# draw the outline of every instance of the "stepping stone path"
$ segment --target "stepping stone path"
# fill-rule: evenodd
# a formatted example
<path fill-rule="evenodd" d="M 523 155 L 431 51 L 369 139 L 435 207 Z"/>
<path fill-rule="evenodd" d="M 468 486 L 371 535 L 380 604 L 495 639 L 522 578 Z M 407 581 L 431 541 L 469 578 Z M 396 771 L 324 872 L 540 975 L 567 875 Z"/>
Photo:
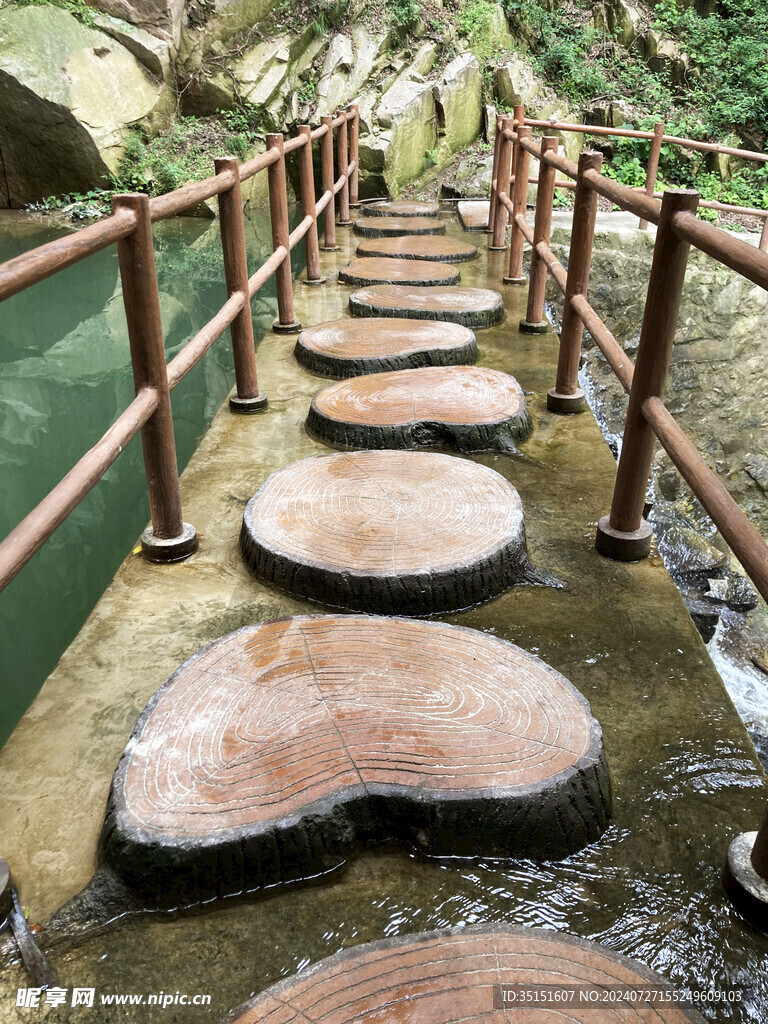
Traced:
<path fill-rule="evenodd" d="M 425 366 L 438 366 L 471 363 L 478 357 L 475 334 L 467 328 L 455 324 L 437 323 L 400 318 L 369 318 L 364 320 L 345 319 L 324 323 L 305 330 L 298 337 L 294 354 L 300 364 L 315 374 L 332 377 L 347 378 L 360 375 Z"/>
<path fill-rule="evenodd" d="M 168 905 L 269 888 L 334 870 L 364 845 L 395 840 L 430 856 L 564 857 L 601 836 L 611 814 L 611 794 L 600 728 L 584 699 L 563 676 L 537 658 L 504 641 L 467 628 L 416 620 L 341 615 L 292 618 L 249 626 L 213 642 L 182 665 L 149 701 L 137 724 L 114 776 L 102 838 L 102 858 L 133 887 Z"/>
<path fill-rule="evenodd" d="M 421 615 L 455 611 L 488 599 L 519 583 L 560 583 L 552 575 L 535 568 L 528 560 L 522 504 L 517 491 L 502 475 L 482 465 L 444 454 L 392 451 L 367 451 L 332 454 L 298 461 L 272 474 L 246 506 L 240 540 L 244 561 L 262 580 L 300 597 L 330 605 L 368 612 Z"/>
<path fill-rule="evenodd" d="M 446 231 L 446 224 L 436 218 L 420 217 L 410 217 L 398 218 L 373 216 L 360 218 L 354 222 L 353 229 L 355 234 L 363 236 L 376 238 L 409 235 L 444 235 Z"/>
<path fill-rule="evenodd" d="M 429 286 L 458 284 L 461 273 L 454 267 L 438 262 L 399 259 L 359 258 L 351 261 L 347 266 L 339 271 L 339 281 L 343 283 L 358 286 L 382 284 L 394 284 L 412 286 Z"/>
<path fill-rule="evenodd" d="M 479 250 L 470 244 L 447 237 L 437 236 L 417 236 L 405 235 L 390 238 L 372 239 L 365 239 L 358 244 L 356 251 L 358 257 L 395 258 L 451 263 L 465 262 L 476 258 Z"/>
<path fill-rule="evenodd" d="M 516 443 L 530 436 L 532 425 L 522 390 L 514 378 L 501 372 L 480 367 L 449 366 L 423 368 L 364 376 L 339 382 L 323 389 L 314 398 L 307 421 L 308 430 L 331 444 L 359 448 L 411 448 L 421 445 L 448 443 L 463 451 L 478 451 L 490 448 L 505 451 L 516 451 Z"/>
<path fill-rule="evenodd" d="M 434 202 L 412 201 L 381 201 L 376 203 L 366 204 L 363 208 L 366 216 L 409 217 L 429 217 L 436 216 L 439 212 L 439 204 Z"/>
<path fill-rule="evenodd" d="M 349 297 L 349 309 L 353 316 L 409 317 L 416 319 L 437 320 L 461 324 L 471 328 L 484 328 L 500 323 L 505 315 L 502 296 L 494 291 L 480 288 L 439 286 L 435 287 L 412 288 L 393 285 L 378 285 L 360 289 Z"/>
<path fill-rule="evenodd" d="M 220 1024 L 424 1024 L 627 1024 L 704 1024 L 704 1019 L 695 1009 L 685 1009 L 662 996 L 650 1004 L 638 1001 L 579 1003 L 579 989 L 601 998 L 624 987 L 640 992 L 672 990 L 670 981 L 640 965 L 593 942 L 542 929 L 487 925 L 409 935 L 352 947 L 276 984 L 231 1012 Z M 530 1000 L 534 992 L 550 986 L 552 991 L 573 992 L 573 1001 L 534 1004 Z M 507 1005 L 501 1004 L 501 985 L 506 991 Z M 508 1001 L 517 993 L 518 1005 Z"/>
<path fill-rule="evenodd" d="M 485 231 L 488 229 L 490 204 L 489 200 L 475 200 L 473 201 L 465 201 L 457 203 L 458 209 L 458 215 L 463 228 L 468 231 Z"/>

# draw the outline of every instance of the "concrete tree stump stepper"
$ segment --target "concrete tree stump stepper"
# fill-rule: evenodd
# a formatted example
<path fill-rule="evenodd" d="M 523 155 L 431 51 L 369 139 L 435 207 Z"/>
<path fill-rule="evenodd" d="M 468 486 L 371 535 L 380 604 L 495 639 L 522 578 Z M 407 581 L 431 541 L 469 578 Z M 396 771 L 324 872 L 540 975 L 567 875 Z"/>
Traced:
<path fill-rule="evenodd" d="M 584 699 L 565 678 L 536 657 L 485 633 L 436 622 L 367 616 L 302 616 L 245 627 L 202 648 L 162 685 L 144 709 L 115 773 L 101 840 L 102 857 L 128 884 L 154 902 L 174 905 L 269 888 L 331 872 L 362 847 L 394 840 L 429 856 L 560 858 L 601 836 L 611 815 L 611 790 L 600 728 Z"/>
<path fill-rule="evenodd" d="M 365 257 L 355 259 L 339 271 L 338 279 L 342 283 L 358 287 L 367 285 L 390 284 L 420 287 L 458 284 L 460 280 L 460 272 L 453 266 L 438 262 L 382 258 Z"/>
<path fill-rule="evenodd" d="M 396 258 L 451 263 L 463 262 L 475 259 L 478 255 L 479 250 L 468 243 L 451 238 L 439 236 L 402 235 L 388 238 L 364 239 L 359 242 L 356 251 L 357 257 L 388 258 Z"/>
<path fill-rule="evenodd" d="M 354 222 L 353 229 L 354 233 L 360 236 L 374 238 L 381 238 L 410 235 L 444 235 L 446 231 L 446 224 L 437 218 L 429 217 L 401 217 L 403 218 L 373 216 L 359 218 Z"/>
<path fill-rule="evenodd" d="M 424 615 L 456 611 L 495 597 L 516 584 L 533 583 L 562 586 L 554 575 L 533 566 L 528 558 L 522 504 L 515 487 L 493 469 L 450 455 L 401 451 L 360 451 L 303 459 L 272 474 L 246 506 L 240 538 L 241 552 L 248 567 L 265 582 L 297 596 L 331 606 L 374 613 Z"/>
<path fill-rule="evenodd" d="M 461 325 L 421 321 L 404 318 L 368 318 L 363 320 L 345 319 L 323 323 L 303 331 L 298 338 L 293 354 L 300 364 L 315 374 L 339 378 L 426 366 L 456 365 L 475 362 L 478 355 L 475 333 Z"/>
<path fill-rule="evenodd" d="M 437 216 L 440 208 L 438 202 L 397 200 L 385 200 L 363 205 L 362 209 L 366 216 L 377 216 L 402 218 L 419 217 L 428 217 Z"/>
<path fill-rule="evenodd" d="M 445 443 L 467 452 L 489 449 L 516 452 L 516 444 L 530 436 L 532 426 L 524 395 L 517 381 L 509 375 L 482 367 L 450 366 L 423 368 L 362 376 L 327 386 L 314 397 L 307 420 L 307 429 L 329 443 L 344 447 L 398 449 Z"/>
<path fill-rule="evenodd" d="M 442 286 L 413 288 L 395 285 L 377 285 L 360 289 L 349 296 L 349 309 L 352 316 L 405 317 L 455 323 L 474 329 L 489 327 L 501 323 L 504 317 L 504 308 L 502 296 L 493 290 L 468 287 L 446 287 Z"/>
<path fill-rule="evenodd" d="M 664 991 L 673 989 L 664 977 L 598 944 L 549 930 L 501 925 L 482 925 L 402 936 L 349 948 L 274 985 L 226 1015 L 221 1024 L 466 1024 L 641 1024 L 705 1024 L 699 1012 L 664 1001 Z M 653 1003 L 580 1002 L 579 990 L 600 996 L 623 990 L 660 993 Z M 573 1000 L 534 1004 L 529 997 L 544 988 L 573 993 Z M 507 1005 L 502 1002 L 501 987 L 507 991 Z M 517 1006 L 511 1000 L 515 992 L 518 996 Z"/>

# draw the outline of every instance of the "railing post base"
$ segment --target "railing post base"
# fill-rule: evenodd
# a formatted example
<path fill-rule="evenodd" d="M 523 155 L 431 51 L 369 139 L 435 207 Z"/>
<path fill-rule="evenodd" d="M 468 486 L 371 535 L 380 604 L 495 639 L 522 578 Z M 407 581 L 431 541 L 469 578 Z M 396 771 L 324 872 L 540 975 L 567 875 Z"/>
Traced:
<path fill-rule="evenodd" d="M 752 861 L 752 852 L 759 832 L 755 831 L 743 833 L 737 836 L 730 845 L 723 875 L 723 884 L 730 899 L 739 912 L 754 926 L 764 932 L 768 932 L 768 881 L 759 874 Z"/>
<path fill-rule="evenodd" d="M 528 280 L 527 276 L 516 277 L 502 276 L 502 283 L 508 285 L 523 286 L 527 284 Z"/>
<path fill-rule="evenodd" d="M 610 525 L 610 516 L 606 515 L 599 520 L 597 528 L 595 546 L 598 552 L 604 556 L 619 561 L 633 562 L 642 560 L 649 557 L 652 533 L 652 527 L 645 519 L 641 520 L 640 526 L 637 530 L 625 532 L 615 530 Z"/>
<path fill-rule="evenodd" d="M 304 285 L 314 287 L 326 283 L 327 279 L 328 278 L 323 277 L 315 279 L 303 279 L 302 282 Z"/>
<path fill-rule="evenodd" d="M 349 227 L 354 223 L 351 219 L 349 220 L 337 220 L 336 223 L 337 226 L 345 227 Z"/>
<path fill-rule="evenodd" d="M 280 334 L 291 334 L 300 332 L 302 328 L 302 324 L 298 321 L 294 321 L 290 323 L 284 324 L 278 320 L 273 323 L 272 328 L 273 332 Z"/>
<path fill-rule="evenodd" d="M 551 324 L 545 320 L 537 322 L 530 322 L 523 318 L 519 323 L 519 331 L 528 334 L 535 335 L 548 333 L 551 329 Z"/>
<path fill-rule="evenodd" d="M 548 411 L 560 414 L 571 414 L 583 412 L 586 408 L 586 399 L 584 391 L 577 387 L 572 394 L 566 394 L 560 393 L 554 388 L 550 388 L 547 393 L 547 407 Z"/>
<path fill-rule="evenodd" d="M 335 252 L 340 250 L 340 246 L 333 244 L 335 245 L 319 245 L 320 251 L 327 252 Z"/>
<path fill-rule="evenodd" d="M 229 409 L 233 414 L 248 415 L 253 414 L 261 411 L 268 406 L 268 399 L 266 394 L 261 393 L 256 396 L 249 398 L 242 398 L 234 394 L 229 397 Z"/>
<path fill-rule="evenodd" d="M 492 252 L 502 252 L 506 251 L 508 247 L 506 244 L 501 246 L 494 246 L 489 244 L 487 247 L 487 251 Z"/>
<path fill-rule="evenodd" d="M 141 544 L 142 552 L 148 561 L 159 563 L 170 563 L 182 561 L 192 555 L 198 548 L 198 536 L 195 527 L 188 523 L 184 522 L 182 532 L 179 536 L 171 538 L 157 538 L 152 527 L 148 527 L 141 536 Z"/>

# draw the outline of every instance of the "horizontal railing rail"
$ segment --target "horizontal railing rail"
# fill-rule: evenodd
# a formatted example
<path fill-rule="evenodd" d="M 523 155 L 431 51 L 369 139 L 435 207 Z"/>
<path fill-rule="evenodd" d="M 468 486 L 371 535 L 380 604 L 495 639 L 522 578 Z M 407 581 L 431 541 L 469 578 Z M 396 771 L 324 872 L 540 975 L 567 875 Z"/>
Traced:
<path fill-rule="evenodd" d="M 229 327 L 231 334 L 235 375 L 235 393 L 230 398 L 230 409 L 236 413 L 252 413 L 266 407 L 266 397 L 259 391 L 250 300 L 274 274 L 276 281 L 278 316 L 273 329 L 291 334 L 301 328 L 294 316 L 290 251 L 304 241 L 307 284 L 320 284 L 318 215 L 324 216 L 324 248 L 335 249 L 337 195 L 339 223 L 349 223 L 349 204 L 358 202 L 359 111 L 356 106 L 323 119 L 319 127 L 300 126 L 298 135 L 285 141 L 280 134 L 268 135 L 266 151 L 241 164 L 234 156 L 215 160 L 215 175 L 154 198 L 139 193 L 114 196 L 112 216 L 0 264 L 0 302 L 113 245 L 117 245 L 136 396 L 100 439 L 0 544 L 0 591 L 8 585 L 102 477 L 131 440 L 141 433 L 152 526 L 142 536 L 142 550 L 151 561 L 175 561 L 190 555 L 197 547 L 197 531 L 183 520 L 169 395 Z M 218 196 L 224 272 L 228 296 L 225 303 L 170 361 L 166 362 L 151 226 Z M 241 183 L 263 171 L 267 172 L 273 246 L 271 255 L 249 276 L 246 253 Z M 290 233 L 285 157 L 297 152 L 303 218 Z M 320 142 L 322 196 L 316 199 L 312 142 Z"/>

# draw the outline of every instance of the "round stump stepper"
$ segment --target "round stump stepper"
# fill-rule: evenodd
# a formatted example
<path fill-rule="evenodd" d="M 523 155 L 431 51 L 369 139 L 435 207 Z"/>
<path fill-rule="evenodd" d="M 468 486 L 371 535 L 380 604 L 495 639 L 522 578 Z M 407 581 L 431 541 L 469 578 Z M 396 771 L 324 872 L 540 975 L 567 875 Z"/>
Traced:
<path fill-rule="evenodd" d="M 306 426 L 314 434 L 333 445 L 354 448 L 410 449 L 420 445 L 449 444 L 462 451 L 470 452 L 490 449 L 516 453 L 516 443 L 528 439 L 533 429 L 522 388 L 514 378 L 502 372 L 472 365 L 412 369 L 364 376 L 338 382 L 323 389 L 313 398 Z"/>
<path fill-rule="evenodd" d="M 355 234 L 365 237 L 378 238 L 408 235 L 444 235 L 446 231 L 446 224 L 437 218 L 423 217 L 398 217 L 360 217 L 354 222 L 353 229 Z"/>
<path fill-rule="evenodd" d="M 551 574 L 532 566 L 527 555 L 523 509 L 518 492 L 502 475 L 487 467 L 449 455 L 407 451 L 366 451 L 340 453 L 301 460 L 272 474 L 246 506 L 240 538 L 241 551 L 247 565 L 262 580 L 299 598 L 370 613 L 425 615 L 456 611 L 495 597 L 517 583 L 562 584 Z"/>
<path fill-rule="evenodd" d="M 460 280 L 460 273 L 456 268 L 444 263 L 386 258 L 363 257 L 355 259 L 339 271 L 338 278 L 340 282 L 358 287 L 368 285 L 389 284 L 420 287 L 458 284 Z"/>
<path fill-rule="evenodd" d="M 429 856 L 563 857 L 600 838 L 611 815 L 611 788 L 600 728 L 584 699 L 563 676 L 534 656 L 488 634 L 447 624 L 393 618 L 339 615 L 300 617 L 251 625 L 213 642 L 189 659 L 152 697 L 139 719 L 114 776 L 101 842 L 102 859 L 154 904 L 179 905 L 312 879 L 337 869 L 363 846 L 395 841 Z"/>
<path fill-rule="evenodd" d="M 504 315 L 503 299 L 499 293 L 488 289 L 465 287 L 447 287 L 443 286 L 415 288 L 393 285 L 377 285 L 360 289 L 349 296 L 349 310 L 352 315 L 361 317 L 376 316 L 407 317 L 417 319 L 425 319 L 456 323 L 475 329 L 490 327 L 502 322 Z"/>
<path fill-rule="evenodd" d="M 483 925 L 402 936 L 348 948 L 269 988 L 230 1012 L 220 1024 L 444 1024 L 682 1024 L 706 1024 L 697 1010 L 674 1003 L 672 990 L 678 987 L 644 966 L 592 942 L 550 930 L 504 925 Z M 625 993 L 625 1002 L 604 1001 L 605 995 Z M 574 993 L 567 1001 L 555 1000 L 555 993 Z M 656 992 L 649 1004 L 641 1001 L 643 993 Z M 535 992 L 542 1001 L 537 1004 L 530 1001 Z M 548 1002 L 542 989 L 553 994 Z"/>
<path fill-rule="evenodd" d="M 363 205 L 362 209 L 366 216 L 380 216 L 404 218 L 419 217 L 435 217 L 439 212 L 439 204 L 435 202 L 392 200 L 386 200 Z"/>
<path fill-rule="evenodd" d="M 305 330 L 299 335 L 294 351 L 297 362 L 313 373 L 324 376 L 340 378 L 427 366 L 459 365 L 475 362 L 478 356 L 475 334 L 461 325 L 397 318 L 368 318 L 330 321 Z"/>
<path fill-rule="evenodd" d="M 388 238 L 360 240 L 355 253 L 359 257 L 384 258 L 396 258 L 414 260 L 424 260 L 447 263 L 459 263 L 475 259 L 479 252 L 478 248 L 462 241 L 442 236 L 422 236 L 407 235 Z"/>

